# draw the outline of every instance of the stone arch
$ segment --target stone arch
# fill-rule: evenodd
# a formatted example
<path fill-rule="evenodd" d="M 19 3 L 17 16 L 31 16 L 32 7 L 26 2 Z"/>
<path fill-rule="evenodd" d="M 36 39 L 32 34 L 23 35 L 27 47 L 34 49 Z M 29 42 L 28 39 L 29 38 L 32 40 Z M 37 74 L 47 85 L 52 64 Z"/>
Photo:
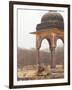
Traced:
<path fill-rule="evenodd" d="M 43 64 L 46 60 L 47 59 L 43 60 L 44 56 L 41 56 L 41 52 L 43 52 L 45 48 L 48 50 L 49 50 L 49 45 L 50 47 L 49 42 L 47 39 L 48 38 L 43 38 L 41 42 L 41 45 L 39 51 L 39 61 L 42 66 Z"/>
<path fill-rule="evenodd" d="M 64 54 L 64 47 L 59 44 L 59 46 L 57 45 L 58 42 L 61 42 L 61 44 L 63 44 L 64 45 L 63 39 L 59 38 L 57 39 L 57 41 L 56 41 L 56 51 L 59 51 L 60 50 L 61 51 L 61 48 L 63 50 L 63 54 Z M 59 61 L 60 57 L 56 57 L 56 64 L 58 59 Z M 58 52 L 56 53 L 57 56 L 59 56 L 59 54 L 61 55 L 60 53 L 58 54 Z M 62 67 L 64 68 L 64 61 L 63 61 L 63 66 Z M 59 49 L 59 46 L 60 46 L 60 49 Z M 60 41 L 59 40 L 60 40 Z M 57 54 L 58 54 L 58 55 Z M 64 59 L 64 58 L 63 59 Z M 62 59 L 61 59 L 62 60 Z M 62 61 L 61 62 L 62 62 Z"/>
<path fill-rule="evenodd" d="M 57 40 L 60 39 L 61 39 L 64 44 L 64 36 L 57 36 Z"/>
<path fill-rule="evenodd" d="M 59 38 L 56 40 L 56 48 L 57 46 L 58 41 L 59 41 L 63 44 L 64 43 L 63 39 Z"/>
<path fill-rule="evenodd" d="M 47 38 L 43 37 L 37 37 L 36 40 L 36 58 L 38 66 L 40 66 L 41 62 L 40 64 L 40 55 L 39 51 L 41 47 L 41 45 L 44 39 L 48 41 L 46 42 L 49 42 Z"/>
<path fill-rule="evenodd" d="M 42 43 L 44 46 L 43 42 L 45 41 L 47 44 L 48 45 L 49 45 L 50 48 L 50 46 L 49 42 L 47 38 L 43 38 L 41 42 L 41 46 L 40 49 L 42 47 Z M 48 48 L 48 47 L 47 47 L 47 48 Z"/>
<path fill-rule="evenodd" d="M 60 37 L 60 38 L 64 44 L 64 37 Z"/>

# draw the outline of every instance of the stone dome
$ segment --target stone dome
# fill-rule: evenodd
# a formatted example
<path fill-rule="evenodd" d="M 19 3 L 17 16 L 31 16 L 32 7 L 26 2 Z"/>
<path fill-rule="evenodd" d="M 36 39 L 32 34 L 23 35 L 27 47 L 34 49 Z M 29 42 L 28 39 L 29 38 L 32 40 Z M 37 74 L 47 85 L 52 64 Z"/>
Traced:
<path fill-rule="evenodd" d="M 50 13 L 46 13 L 45 16 L 44 14 L 41 20 L 41 23 L 49 21 L 53 20 L 51 21 L 56 21 L 56 20 L 64 22 L 63 21 L 63 16 L 62 18 L 61 14 L 57 13 L 48 12 Z"/>
<path fill-rule="evenodd" d="M 56 12 L 49 12 L 45 14 L 44 14 L 41 19 L 41 23 L 39 24 L 37 24 L 36 29 L 38 31 L 42 29 L 49 28 L 58 28 L 64 30 L 64 23 L 63 18 L 61 14 Z"/>

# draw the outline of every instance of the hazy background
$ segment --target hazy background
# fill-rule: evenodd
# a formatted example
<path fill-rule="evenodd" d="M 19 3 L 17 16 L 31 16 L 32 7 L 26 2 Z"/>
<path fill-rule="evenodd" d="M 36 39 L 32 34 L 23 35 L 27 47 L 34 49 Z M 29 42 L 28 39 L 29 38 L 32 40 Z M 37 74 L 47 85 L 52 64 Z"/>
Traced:
<path fill-rule="evenodd" d="M 36 30 L 36 25 L 40 23 L 41 23 L 41 19 L 44 14 L 48 12 L 47 10 L 37 10 L 31 9 L 33 10 L 29 9 L 31 10 L 27 9 L 18 9 L 18 47 L 21 48 L 27 48 L 28 49 L 37 47 L 35 46 L 36 40 L 36 36 L 29 33 L 31 32 L 35 32 Z M 49 45 L 47 41 L 45 40 L 43 40 L 42 44 L 41 49 L 45 48 L 49 48 Z M 64 46 L 63 45 L 62 41 L 60 39 L 57 41 L 57 45 L 60 47 Z M 64 16 L 64 12 L 62 11 L 63 12 L 58 12 L 63 16 Z"/>

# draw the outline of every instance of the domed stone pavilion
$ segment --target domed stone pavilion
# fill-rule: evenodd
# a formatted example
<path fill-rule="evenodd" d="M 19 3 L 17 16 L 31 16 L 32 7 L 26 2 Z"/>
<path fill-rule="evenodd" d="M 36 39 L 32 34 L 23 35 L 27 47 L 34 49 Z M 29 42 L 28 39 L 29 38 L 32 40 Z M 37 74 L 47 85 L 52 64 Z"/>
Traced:
<path fill-rule="evenodd" d="M 56 11 L 50 10 L 49 12 L 43 15 L 41 19 L 41 23 L 39 24 L 37 24 L 36 28 L 36 32 L 32 32 L 31 34 L 35 34 L 36 36 L 36 45 L 37 53 L 36 51 L 37 55 L 36 57 L 37 59 L 38 65 L 40 65 L 39 54 L 39 50 L 41 46 L 42 41 L 43 39 L 47 39 L 47 40 L 49 43 L 50 48 L 51 52 L 51 68 L 56 68 L 56 62 L 55 55 L 55 51 L 57 39 L 61 39 L 64 43 L 64 23 L 62 15 Z"/>

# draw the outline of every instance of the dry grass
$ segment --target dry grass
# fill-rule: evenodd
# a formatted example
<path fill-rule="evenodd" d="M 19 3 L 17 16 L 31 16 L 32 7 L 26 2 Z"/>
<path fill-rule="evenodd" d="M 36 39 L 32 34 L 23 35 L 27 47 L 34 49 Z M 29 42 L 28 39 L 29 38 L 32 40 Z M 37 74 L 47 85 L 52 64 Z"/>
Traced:
<path fill-rule="evenodd" d="M 58 65 L 57 64 L 56 69 L 52 69 L 51 70 L 50 65 L 46 66 L 44 66 L 44 70 L 42 72 L 38 72 L 37 68 L 31 68 L 33 67 L 37 67 L 35 66 L 29 66 L 31 67 L 30 69 L 28 65 L 28 69 L 27 71 L 26 67 L 22 69 L 18 69 L 17 76 L 19 81 L 20 80 L 31 80 L 44 79 L 49 79 L 62 78 L 64 77 L 64 70 L 62 65 Z"/>

